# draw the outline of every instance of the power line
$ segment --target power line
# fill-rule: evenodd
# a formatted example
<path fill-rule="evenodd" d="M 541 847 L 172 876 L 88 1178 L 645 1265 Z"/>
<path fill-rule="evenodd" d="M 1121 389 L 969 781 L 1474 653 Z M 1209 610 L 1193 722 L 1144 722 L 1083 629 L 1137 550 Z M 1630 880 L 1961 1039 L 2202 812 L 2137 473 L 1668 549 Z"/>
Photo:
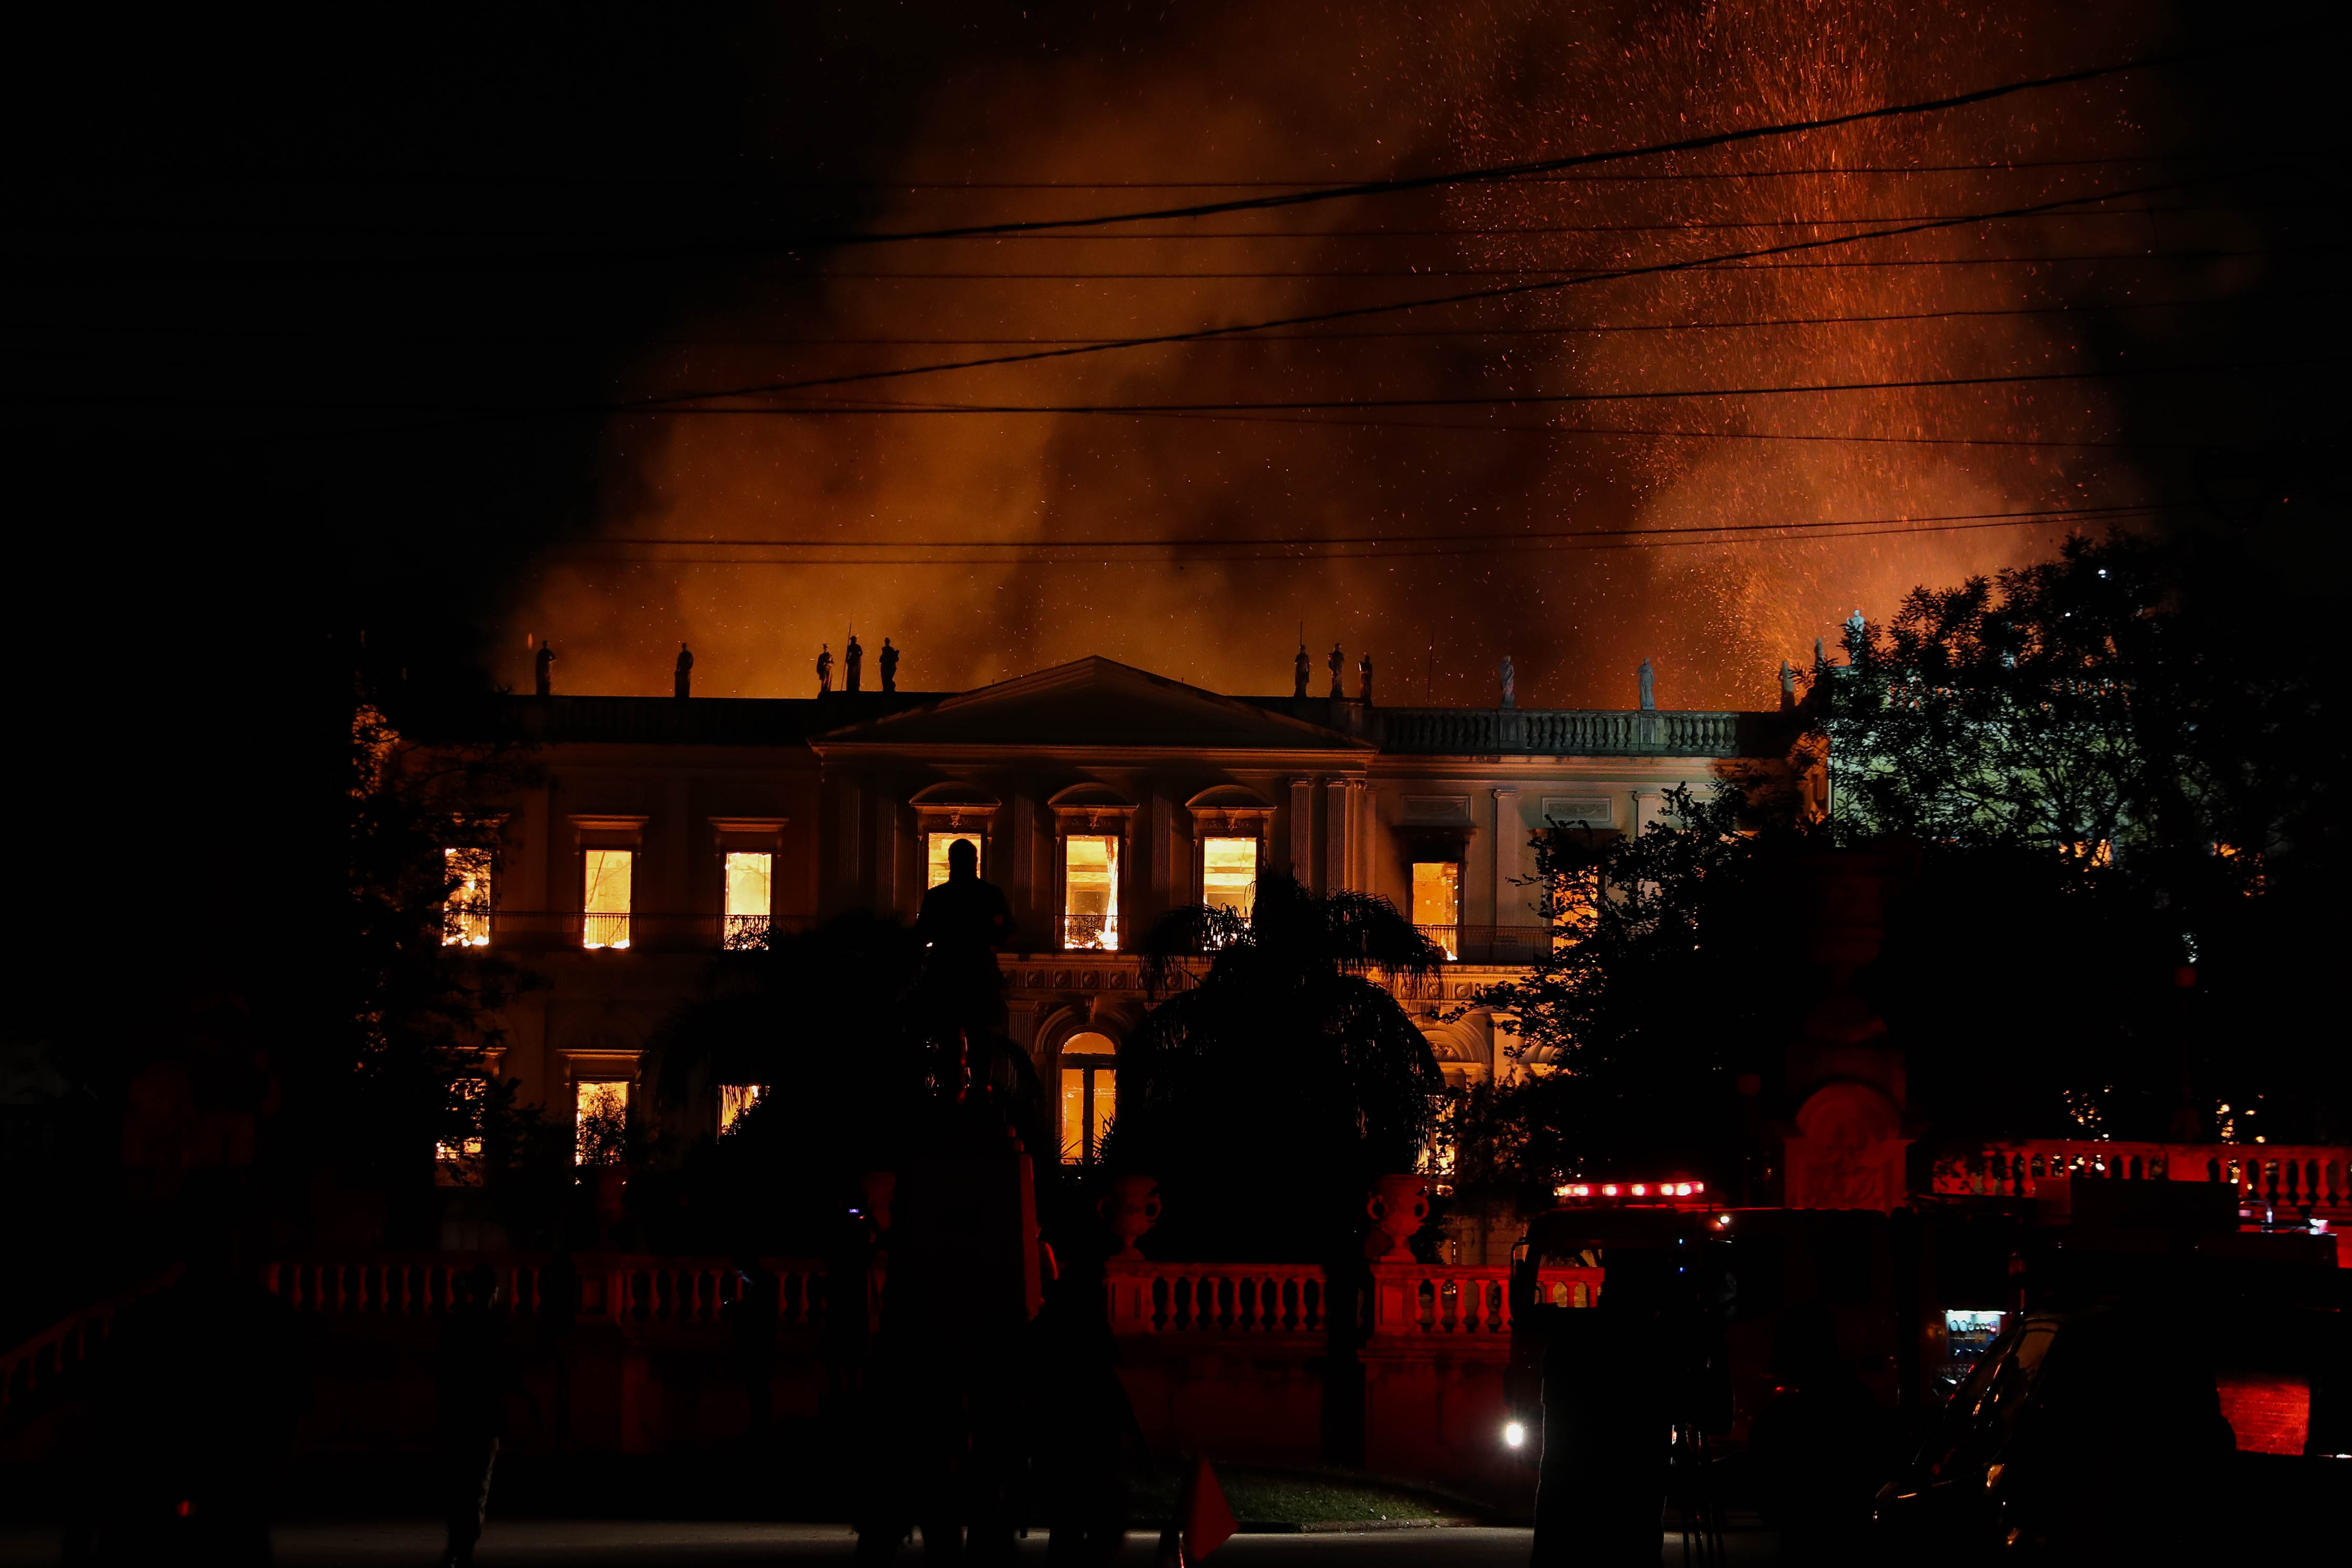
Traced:
<path fill-rule="evenodd" d="M 1696 151 L 1888 119 L 1916 116 L 1993 101 L 2018 93 L 2085 82 L 2119 74 L 2162 68 L 2289 41 L 2288 36 L 2243 39 L 2213 47 L 2116 63 L 2013 81 L 1957 94 L 1654 143 L 1631 145 L 1555 158 L 1500 163 L 1426 175 L 1372 180 L 1246 198 L 1071 218 L 1037 219 L 935 228 L 835 235 L 812 243 L 847 246 L 1199 217 L 1229 212 L 1269 210 L 1329 201 L 1474 184 L 1497 183 L 1610 162 Z"/>
<path fill-rule="evenodd" d="M 980 404 L 914 403 L 807 404 L 743 407 L 685 407 L 657 410 L 661 414 L 721 416 L 805 416 L 939 415 L 1111 415 L 1298 412 L 1380 408 L 1482 407 L 1780 395 L 1822 395 L 2123 378 L 2148 375 L 2228 374 L 2338 363 L 2338 356 L 2302 356 L 2294 358 L 2193 365 L 2144 366 L 1948 377 L 1617 392 L 1528 393 L 1384 398 L 1310 399 L 1177 404 Z"/>
<path fill-rule="evenodd" d="M 2207 295 L 2188 299 L 2077 302 L 2037 306 L 1888 312 L 1882 314 L 1676 321 L 1487 327 L 1406 328 L 1380 331 L 1274 332 L 1204 340 L 1204 346 L 1249 346 L 1260 343 L 1370 342 L 1437 338 L 1545 337 L 1633 332 L 1762 329 L 2194 308 L 2208 305 L 2303 304 L 2344 299 L 2342 292 Z M 391 332 L 331 329 L 262 330 L 241 324 L 176 324 L 64 323 L 52 321 L 0 323 L 0 353 L 16 353 L 5 345 L 38 331 L 73 336 L 232 337 L 249 342 L 331 340 L 402 343 L 560 344 L 604 341 L 604 333 L 473 333 Z M 1098 337 L 945 338 L 908 337 L 661 337 L 641 340 L 649 347 L 921 347 L 1086 344 L 1104 341 Z"/>
<path fill-rule="evenodd" d="M 1643 223 L 1580 224 L 1478 224 L 1409 228 L 1198 230 L 1154 234 L 1080 234 L 1054 231 L 992 236 L 954 236 L 951 240 L 992 243 L 1159 244 L 1253 240 L 1402 239 L 1528 235 L 1647 233 L 1895 223 L 1930 220 L 1949 215 L 1928 213 L 1872 215 L 1822 215 L 1747 219 L 1692 219 Z M 268 222 L 247 223 L 165 216 L 61 221 L 55 229 L 70 234 L 175 234 L 337 239 L 458 239 L 477 244 L 494 239 L 533 240 L 548 238 L 548 228 L 499 230 L 467 227 Z M 2236 203 L 2209 203 L 2047 215 L 2053 218 L 2124 219 L 2245 211 L 2336 211 L 2333 203 L 2259 200 Z M 617 251 L 623 256 L 668 255 L 677 247 L 662 247 Z M 718 244 L 729 237 L 714 235 L 709 244 Z"/>
<path fill-rule="evenodd" d="M 2188 180 L 2029 205 L 1958 218 L 1889 227 L 1846 236 L 1784 242 L 1780 245 L 1618 268 L 1573 278 L 1544 279 L 1405 300 L 1369 304 L 1177 332 L 1134 336 L 1093 343 L 733 388 L 635 399 L 633 405 L 653 412 L 666 405 L 735 396 L 763 395 L 868 381 L 1063 358 L 1135 348 L 1168 345 L 1264 330 L 1301 327 L 1423 309 L 1518 297 L 1601 282 L 1696 269 L 1728 262 L 1790 254 L 2076 206 L 2083 204 L 2178 189 L 2205 182 Z"/>
<path fill-rule="evenodd" d="M 277 184 L 315 182 L 344 186 L 358 184 L 414 184 L 504 190 L 519 185 L 627 187 L 687 190 L 798 190 L 960 191 L 1168 189 L 1307 189 L 1328 186 L 1335 176 L 1289 179 L 1243 178 L 1177 181 L 939 181 L 888 179 L 683 179 L 676 177 L 564 174 L 472 174 L 348 168 L 313 171 L 202 171 L 180 166 L 153 170 L 112 169 L 92 174 L 86 167 L 77 174 L 77 189 L 100 181 L 152 181 L 178 187 L 203 181 L 224 184 Z M 2214 160 L 2238 154 L 2239 148 L 2115 154 L 2067 159 L 2009 159 L 1948 164 L 1820 165 L 1687 173 L 1583 174 L 1523 177 L 1522 184 L 1641 182 L 1822 175 L 1960 173 Z"/>
<path fill-rule="evenodd" d="M 788 278 L 843 281 L 1046 281 L 1067 282 L 1122 281 L 1191 282 L 1219 280 L 1331 280 L 1584 275 L 1591 268 L 1519 266 L 1516 267 L 1435 267 L 1391 268 L 1252 270 L 1161 270 L 1122 272 L 901 271 L 760 274 L 770 279 Z M 1994 265 L 2051 265 L 2109 261 L 2241 258 L 2277 254 L 2276 247 L 2230 249 L 2146 250 L 2062 255 L 2023 255 L 1715 264 L 1678 269 L 1689 272 L 1916 268 Z"/>
<path fill-rule="evenodd" d="M 1994 528 L 2073 526 L 2083 521 L 2118 522 L 2179 508 L 2165 505 L 2103 511 L 2091 519 L 2066 510 L 1987 517 L 1984 521 L 1854 520 L 1845 523 L 1727 524 L 1710 529 L 1642 531 L 1592 531 L 1590 534 L 1533 543 L 1443 547 L 1380 553 L 1239 553 L 1206 548 L 1171 557 L 1107 557 L 1095 563 L 1105 567 L 1218 562 L 1326 564 L 1335 561 L 1372 562 L 1582 551 L 1798 543 Z M 591 558 L 601 563 L 624 567 L 703 565 L 864 568 L 962 565 L 1003 567 L 1029 564 L 1074 565 L 1071 553 L 1054 557 L 931 555 L 881 562 L 868 556 L 806 558 L 682 557 L 639 558 L 617 557 Z M 1714 537 L 1653 537 L 1666 532 L 1706 532 Z M 1795 532 L 1822 526 L 1846 529 L 1837 532 Z"/>
<path fill-rule="evenodd" d="M 1307 548 L 1436 542 L 1462 546 L 1475 542 L 1532 542 L 1769 530 L 1794 527 L 1841 527 L 2031 518 L 2094 517 L 2150 510 L 2148 505 L 2118 503 L 2002 511 L 1758 524 L 1682 525 L 1589 530 L 1445 531 L 1348 535 L 1294 534 L 1238 539 L 1202 535 L 1137 538 L 1098 537 L 1034 540 L 922 539 L 904 541 L 732 538 L 679 539 L 645 535 L 607 535 L 596 540 L 572 542 L 571 548 L 610 545 L 696 548 L 853 549 L 866 550 L 1003 549 L 1006 550 L 1184 549 L 1196 546 Z"/>

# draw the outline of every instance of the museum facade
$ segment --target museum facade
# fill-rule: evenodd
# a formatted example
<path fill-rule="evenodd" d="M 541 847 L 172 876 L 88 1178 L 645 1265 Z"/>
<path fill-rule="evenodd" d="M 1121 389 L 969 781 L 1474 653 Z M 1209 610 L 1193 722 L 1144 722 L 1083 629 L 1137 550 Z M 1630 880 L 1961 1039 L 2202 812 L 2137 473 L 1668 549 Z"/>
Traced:
<path fill-rule="evenodd" d="M 1551 821 L 1627 834 L 1658 817 L 1666 790 L 1781 760 L 1795 732 L 1792 713 L 1380 706 L 1359 698 L 1224 696 L 1096 657 L 963 693 L 830 692 L 802 700 L 541 695 L 498 698 L 495 730 L 531 749 L 533 782 L 511 799 L 498 843 L 448 849 L 462 883 L 445 940 L 499 952 L 537 980 L 507 1011 L 498 1073 L 519 1080 L 526 1102 L 643 1115 L 642 1054 L 661 1020 L 703 989 L 715 957 L 855 909 L 912 918 L 961 837 L 1008 899 L 1019 935 L 1003 957 L 1012 1033 L 1055 1093 L 1062 1157 L 1086 1159 L 1116 1104 L 1118 1051 L 1148 1009 L 1135 945 L 1164 910 L 1215 902 L 1246 912 L 1261 873 L 1285 872 L 1318 892 L 1353 889 L 1383 896 L 1410 914 L 1447 956 L 1441 978 L 1400 984 L 1451 1082 L 1514 1072 L 1509 1020 L 1461 1005 L 1542 952 L 1551 938 L 1536 911 L 1531 837 Z M 715 1085 L 687 1132 L 719 1131 L 761 1089 Z"/>

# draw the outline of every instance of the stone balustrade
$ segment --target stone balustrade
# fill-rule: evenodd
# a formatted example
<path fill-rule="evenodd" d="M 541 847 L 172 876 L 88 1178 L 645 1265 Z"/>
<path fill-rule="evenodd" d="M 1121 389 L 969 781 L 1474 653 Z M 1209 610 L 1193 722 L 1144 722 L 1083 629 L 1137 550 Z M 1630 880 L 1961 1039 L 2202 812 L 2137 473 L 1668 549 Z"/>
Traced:
<path fill-rule="evenodd" d="M 2352 1208 L 2352 1148 L 2341 1146 L 2226 1143 L 2203 1144 L 2061 1140 L 2036 1140 L 1998 1144 L 1937 1162 L 1931 1186 L 1937 1194 L 2033 1196 L 2040 1183 L 2053 1179 L 2145 1180 L 2230 1184 L 2244 1201 L 2327 1209 Z"/>
<path fill-rule="evenodd" d="M 0 1431 L 7 1430 L 73 1379 L 99 1352 L 110 1334 L 114 1319 L 130 1305 L 178 1281 L 184 1266 L 175 1264 L 120 1295 L 79 1310 L 0 1356 Z"/>
<path fill-rule="evenodd" d="M 1325 1270 L 1315 1265 L 1207 1265 L 1112 1260 L 1105 1269 L 1110 1321 L 1115 1333 L 1221 1335 L 1258 1342 L 1284 1336 L 1323 1334 L 1329 1327 Z M 1507 1268 L 1504 1266 L 1438 1265 L 1373 1263 L 1370 1331 L 1374 1335 L 1506 1343 L 1511 1329 Z M 1599 1268 L 1543 1269 L 1538 1285 L 1547 1303 L 1581 1309 L 1597 1301 L 1603 1274 Z"/>
<path fill-rule="evenodd" d="M 363 1259 L 295 1259 L 272 1262 L 264 1268 L 263 1285 L 299 1311 L 324 1316 L 387 1319 L 438 1317 L 451 1310 L 460 1277 L 488 1266 L 500 1285 L 501 1310 L 509 1317 L 540 1317 L 552 1310 L 561 1278 L 551 1256 L 525 1254 L 373 1254 Z M 621 1326 L 717 1327 L 738 1300 L 742 1282 L 734 1265 L 726 1259 L 587 1253 L 573 1257 L 577 1320 Z M 824 1266 L 810 1260 L 767 1258 L 761 1262 L 778 1280 L 776 1310 L 781 1327 L 813 1328 L 822 1314 Z"/>

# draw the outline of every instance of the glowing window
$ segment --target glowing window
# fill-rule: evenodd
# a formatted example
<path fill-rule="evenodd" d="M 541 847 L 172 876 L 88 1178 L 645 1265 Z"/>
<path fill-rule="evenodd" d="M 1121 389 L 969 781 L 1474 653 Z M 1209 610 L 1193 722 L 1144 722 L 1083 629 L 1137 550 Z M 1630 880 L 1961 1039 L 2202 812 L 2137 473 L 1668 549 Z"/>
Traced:
<path fill-rule="evenodd" d="M 1255 837 L 1207 837 L 1203 842 L 1202 902 L 1213 907 L 1223 907 L 1246 919 L 1252 912 L 1257 871 L 1258 840 Z"/>
<path fill-rule="evenodd" d="M 625 949 L 630 946 L 632 887 L 635 850 L 592 848 L 584 851 L 583 946 L 590 948 Z"/>
<path fill-rule="evenodd" d="M 1064 947 L 1071 950 L 1118 951 L 1119 944 L 1118 914 L 1118 838 L 1114 836 L 1070 836 L 1064 840 Z"/>
<path fill-rule="evenodd" d="M 478 1131 L 436 1142 L 436 1161 L 444 1168 L 438 1176 L 444 1184 L 463 1184 L 476 1175 L 470 1163 L 480 1160 L 484 1148 L 484 1141 Z M 479 1129 L 486 1085 L 478 1079 L 462 1079 L 451 1084 L 453 1119 L 465 1128 Z"/>
<path fill-rule="evenodd" d="M 1451 959 L 1458 958 L 1460 931 L 1460 864 L 1454 861 L 1418 862 L 1412 863 L 1412 922 Z"/>
<path fill-rule="evenodd" d="M 772 855 L 769 853 L 728 851 L 724 856 L 725 905 L 723 943 L 729 949 L 760 947 L 768 933 L 772 908 Z"/>
<path fill-rule="evenodd" d="M 984 876 L 982 836 L 975 832 L 934 832 L 927 835 L 927 889 L 937 887 L 948 880 L 950 847 L 959 840 L 973 844 L 976 868 Z"/>
<path fill-rule="evenodd" d="M 489 944 L 492 852 L 485 847 L 453 847 L 445 849 L 445 868 L 449 885 L 444 906 L 442 944 L 480 947 Z"/>
<path fill-rule="evenodd" d="M 1061 1158 L 1065 1163 L 1090 1163 L 1100 1155 L 1103 1135 L 1108 1129 L 1116 1110 L 1116 1043 L 1105 1035 L 1091 1032 L 1074 1035 L 1063 1044 L 1061 1058 Z"/>
<path fill-rule="evenodd" d="M 742 1116 L 763 1099 L 769 1086 L 756 1084 L 741 1085 L 721 1085 L 719 1089 L 719 1131 L 723 1137 L 732 1131 Z"/>
<path fill-rule="evenodd" d="M 575 1158 L 582 1164 L 616 1163 L 624 1158 L 631 1086 L 625 1081 L 581 1081 L 575 1085 Z"/>

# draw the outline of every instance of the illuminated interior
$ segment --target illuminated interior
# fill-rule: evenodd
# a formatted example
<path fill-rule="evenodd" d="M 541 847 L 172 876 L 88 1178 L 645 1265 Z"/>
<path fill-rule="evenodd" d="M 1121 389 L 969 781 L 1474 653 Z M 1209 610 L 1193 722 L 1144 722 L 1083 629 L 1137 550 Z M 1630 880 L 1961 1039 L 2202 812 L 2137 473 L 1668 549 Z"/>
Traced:
<path fill-rule="evenodd" d="M 1116 1042 L 1100 1033 L 1087 1032 L 1072 1036 L 1061 1047 L 1060 1138 L 1061 1160 L 1066 1163 L 1089 1163 L 1099 1156 L 1103 1133 L 1107 1131 L 1116 1110 Z"/>
<path fill-rule="evenodd" d="M 1076 950 L 1118 951 L 1119 944 L 1118 914 L 1118 837 L 1102 835 L 1071 836 L 1064 839 L 1064 947 Z"/>
<path fill-rule="evenodd" d="M 724 857 L 725 903 L 724 944 L 730 948 L 757 945 L 767 932 L 772 907 L 773 856 L 768 852 L 727 852 Z"/>
<path fill-rule="evenodd" d="M 622 1159 L 631 1087 L 626 1081 L 579 1081 L 575 1087 L 575 1156 L 579 1163 L 611 1163 Z"/>
<path fill-rule="evenodd" d="M 483 1152 L 484 1142 L 478 1134 L 437 1142 L 436 1145 L 436 1160 L 446 1164 L 456 1164 L 479 1159 Z M 457 1097 L 463 1104 L 467 1121 L 478 1126 L 485 1085 L 479 1079 L 465 1079 L 457 1081 L 453 1087 Z"/>
<path fill-rule="evenodd" d="M 768 1086 L 758 1084 L 741 1085 L 721 1085 L 719 1089 L 719 1129 L 721 1137 L 732 1131 L 740 1119 L 766 1095 Z"/>
<path fill-rule="evenodd" d="M 446 900 L 442 944 L 480 947 L 489 944 L 492 852 L 486 847 L 455 847 L 445 849 L 445 864 L 451 886 Z"/>
<path fill-rule="evenodd" d="M 1258 840 L 1255 837 L 1209 837 L 1203 841 L 1202 903 L 1213 907 L 1223 907 L 1246 919 L 1252 912 L 1257 871 Z"/>
<path fill-rule="evenodd" d="M 985 876 L 985 863 L 982 835 L 976 832 L 934 832 L 927 835 L 927 889 L 938 887 L 948 879 L 950 846 L 960 839 L 973 844 L 980 876 Z"/>
<path fill-rule="evenodd" d="M 1412 922 L 1439 947 L 1449 960 L 1459 958 L 1460 917 L 1460 864 L 1454 861 L 1423 862 L 1412 863 Z"/>
<path fill-rule="evenodd" d="M 625 949 L 630 946 L 634 849 L 591 848 L 584 851 L 583 946 L 590 948 Z"/>

